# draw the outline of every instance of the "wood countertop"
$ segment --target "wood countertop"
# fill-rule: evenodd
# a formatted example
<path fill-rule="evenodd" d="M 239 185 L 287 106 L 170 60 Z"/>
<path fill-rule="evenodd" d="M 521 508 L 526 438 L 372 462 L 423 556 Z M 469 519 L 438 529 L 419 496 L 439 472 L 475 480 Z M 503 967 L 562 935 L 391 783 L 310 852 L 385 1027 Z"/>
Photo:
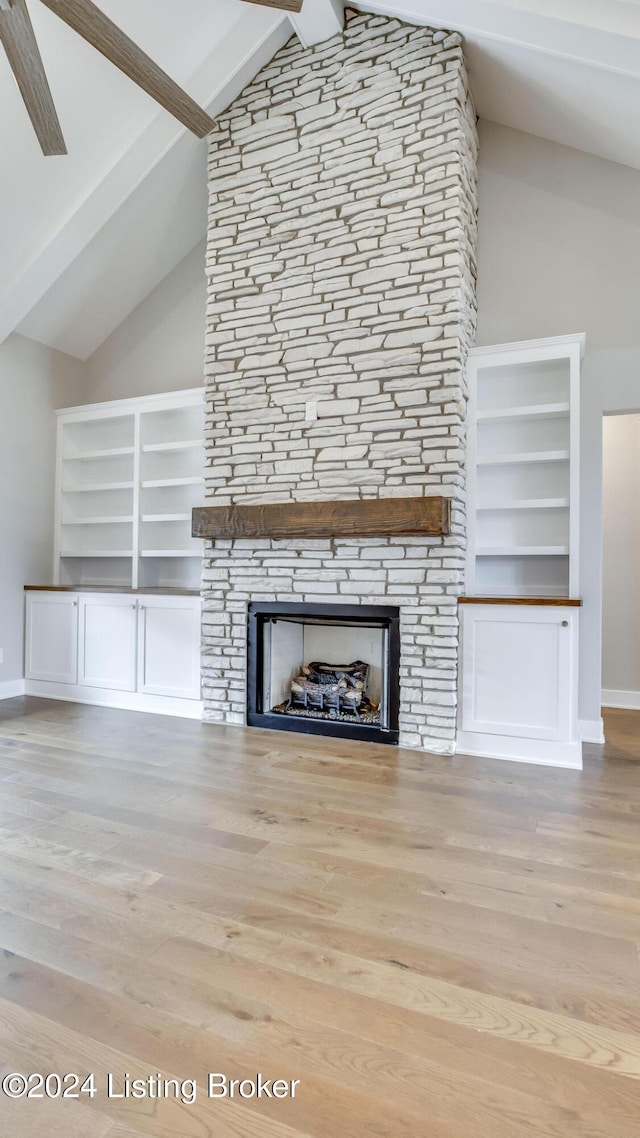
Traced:
<path fill-rule="evenodd" d="M 561 597 L 535 597 L 481 596 L 465 596 L 458 597 L 458 604 L 491 605 L 530 606 L 549 607 L 582 607 L 582 599 Z"/>
<path fill-rule="evenodd" d="M 73 593 L 114 593 L 136 595 L 195 596 L 200 596 L 200 590 L 177 587 L 145 587 L 135 588 L 128 586 L 103 586 L 79 585 L 75 586 L 45 585 L 24 585 L 24 591 L 64 592 Z"/>

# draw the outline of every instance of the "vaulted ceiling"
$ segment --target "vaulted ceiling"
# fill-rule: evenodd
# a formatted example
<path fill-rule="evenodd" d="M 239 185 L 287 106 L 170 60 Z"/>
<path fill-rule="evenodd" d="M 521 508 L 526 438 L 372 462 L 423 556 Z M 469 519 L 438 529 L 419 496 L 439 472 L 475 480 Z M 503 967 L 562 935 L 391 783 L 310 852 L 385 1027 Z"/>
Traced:
<path fill-rule="evenodd" d="M 0 342 L 14 329 L 83 359 L 87 357 L 201 239 L 206 225 L 206 144 L 199 142 L 35 0 L 27 0 L 70 153 L 68 157 L 43 159 L 8 67 L 0 52 L 1 143 L 0 199 Z M 411 22 L 459 29 L 464 34 L 473 90 L 480 116 L 640 169 L 640 0 L 359 0 L 351 6 L 396 15 Z M 295 30 L 311 42 L 335 32 L 337 0 L 305 0 L 302 18 L 232 0 L 98 0 L 99 6 L 213 115 L 219 112 Z"/>

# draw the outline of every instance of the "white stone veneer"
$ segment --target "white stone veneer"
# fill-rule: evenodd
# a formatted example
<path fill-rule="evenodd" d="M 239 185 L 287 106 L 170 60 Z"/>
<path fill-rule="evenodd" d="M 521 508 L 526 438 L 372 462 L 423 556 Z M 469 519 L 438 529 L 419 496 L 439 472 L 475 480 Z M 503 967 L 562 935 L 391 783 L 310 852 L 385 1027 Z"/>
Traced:
<path fill-rule="evenodd" d="M 457 597 L 462 588 L 464 552 L 465 359 L 474 336 L 477 134 L 459 36 L 376 16 L 350 14 L 344 34 L 306 50 L 294 38 L 221 117 L 211 138 L 208 272 L 206 497 L 208 504 L 300 501 L 374 497 L 444 493 L 452 499 L 452 533 L 445 539 L 357 539 L 329 541 L 220 541 L 207 548 L 204 569 L 203 678 L 207 720 L 242 724 L 245 715 L 246 611 L 250 600 L 397 604 L 401 609 L 401 743 L 450 753 L 455 741 L 457 658 Z M 316 403 L 317 420 L 306 421 L 305 405 Z"/>

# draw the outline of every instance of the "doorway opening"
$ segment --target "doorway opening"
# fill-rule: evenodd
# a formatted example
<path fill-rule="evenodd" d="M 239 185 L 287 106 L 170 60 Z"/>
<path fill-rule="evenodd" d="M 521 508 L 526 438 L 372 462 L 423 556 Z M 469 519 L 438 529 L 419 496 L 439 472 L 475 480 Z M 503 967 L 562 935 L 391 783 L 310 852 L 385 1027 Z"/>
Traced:
<path fill-rule="evenodd" d="M 603 420 L 603 581 L 602 604 L 602 702 L 605 719 L 616 735 L 618 720 L 627 718 L 621 712 L 640 712 L 640 413 L 630 413 L 606 415 Z M 640 734 L 640 713 L 635 731 Z"/>

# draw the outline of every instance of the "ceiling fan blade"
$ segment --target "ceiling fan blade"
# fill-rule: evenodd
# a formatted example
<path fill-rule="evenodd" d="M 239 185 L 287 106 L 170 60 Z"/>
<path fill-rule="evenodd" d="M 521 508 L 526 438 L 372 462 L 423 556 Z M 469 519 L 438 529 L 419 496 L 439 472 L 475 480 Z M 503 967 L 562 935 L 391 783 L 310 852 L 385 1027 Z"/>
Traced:
<path fill-rule="evenodd" d="M 53 12 L 190 130 L 200 138 L 204 138 L 215 126 L 214 120 L 115 24 L 90 0 L 42 0 L 46 7 Z"/>
<path fill-rule="evenodd" d="M 27 8 L 24 0 L 3 0 L 0 4 L 0 37 L 33 126 L 45 156 L 64 155 L 67 151 L 64 139 Z"/>
<path fill-rule="evenodd" d="M 303 0 L 245 0 L 248 2 L 295 13 L 301 12 Z"/>

